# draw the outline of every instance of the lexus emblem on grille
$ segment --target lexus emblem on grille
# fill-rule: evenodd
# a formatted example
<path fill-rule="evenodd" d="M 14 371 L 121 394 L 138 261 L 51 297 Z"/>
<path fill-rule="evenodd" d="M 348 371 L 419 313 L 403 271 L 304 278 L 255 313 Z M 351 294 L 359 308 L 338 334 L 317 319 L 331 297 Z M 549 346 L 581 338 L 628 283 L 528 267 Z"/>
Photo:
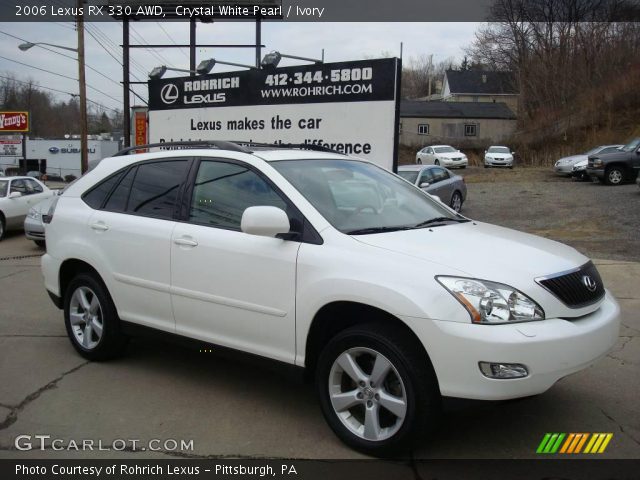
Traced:
<path fill-rule="evenodd" d="M 588 275 L 584 275 L 582 278 L 582 282 L 587 289 L 592 292 L 595 292 L 597 285 L 594 279 Z"/>
<path fill-rule="evenodd" d="M 178 87 L 174 84 L 171 83 L 164 86 L 161 91 L 160 95 L 162 100 L 166 104 L 172 104 L 177 100 L 179 96 Z"/>

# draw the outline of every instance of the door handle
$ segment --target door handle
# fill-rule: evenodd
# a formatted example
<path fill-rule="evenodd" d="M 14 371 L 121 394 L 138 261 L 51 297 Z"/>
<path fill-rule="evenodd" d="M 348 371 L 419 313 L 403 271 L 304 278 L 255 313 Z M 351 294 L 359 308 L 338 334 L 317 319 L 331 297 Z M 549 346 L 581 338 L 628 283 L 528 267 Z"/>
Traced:
<path fill-rule="evenodd" d="M 198 245 L 198 242 L 193 239 L 189 237 L 179 237 L 174 240 L 174 244 L 182 246 L 194 247 Z"/>
<path fill-rule="evenodd" d="M 107 225 L 102 222 L 98 222 L 90 225 L 90 228 L 96 231 L 106 231 L 110 228 Z"/>

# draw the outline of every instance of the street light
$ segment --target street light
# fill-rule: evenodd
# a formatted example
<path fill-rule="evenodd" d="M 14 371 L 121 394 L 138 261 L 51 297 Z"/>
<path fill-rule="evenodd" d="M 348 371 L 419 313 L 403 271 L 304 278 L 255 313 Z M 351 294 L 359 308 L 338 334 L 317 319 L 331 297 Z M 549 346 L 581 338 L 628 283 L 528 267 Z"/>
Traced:
<path fill-rule="evenodd" d="M 86 86 L 85 75 L 84 46 L 84 37 L 83 18 L 79 14 L 77 18 L 78 38 L 78 48 L 69 47 L 41 42 L 24 42 L 17 47 L 22 51 L 26 51 L 35 46 L 44 45 L 77 53 L 78 57 L 79 79 L 80 116 L 81 142 L 81 173 L 84 174 L 88 169 L 88 131 Z"/>
<path fill-rule="evenodd" d="M 204 60 L 199 63 L 195 71 L 191 70 L 165 66 L 166 65 L 155 67 L 148 75 L 150 79 L 155 80 L 162 78 L 167 71 L 174 71 L 188 73 L 194 73 L 200 75 L 208 74 L 216 64 L 221 64 L 241 67 L 251 69 L 257 69 L 256 67 L 247 65 L 217 60 L 213 58 Z"/>
<path fill-rule="evenodd" d="M 262 68 L 267 69 L 275 69 L 278 65 L 282 58 L 287 58 L 299 60 L 312 62 L 316 64 L 321 64 L 325 62 L 323 60 L 291 55 L 281 53 L 277 51 L 273 51 L 265 55 L 261 63 Z"/>

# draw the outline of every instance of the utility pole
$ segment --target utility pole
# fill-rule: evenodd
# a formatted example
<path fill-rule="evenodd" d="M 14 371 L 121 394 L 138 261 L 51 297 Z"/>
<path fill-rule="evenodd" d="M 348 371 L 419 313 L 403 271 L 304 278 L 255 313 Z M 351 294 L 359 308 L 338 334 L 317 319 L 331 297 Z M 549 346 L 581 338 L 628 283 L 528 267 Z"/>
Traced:
<path fill-rule="evenodd" d="M 82 14 L 83 0 L 77 0 L 77 5 L 79 14 L 77 15 L 78 55 L 79 92 L 80 104 L 81 142 L 81 173 L 84 174 L 88 169 L 88 131 L 87 108 L 86 82 L 85 75 L 84 23 Z"/>
<path fill-rule="evenodd" d="M 432 53 L 429 57 L 428 74 L 428 100 L 430 100 L 431 94 L 432 88 L 431 90 L 432 81 L 432 77 L 431 73 L 432 67 L 433 54 Z"/>

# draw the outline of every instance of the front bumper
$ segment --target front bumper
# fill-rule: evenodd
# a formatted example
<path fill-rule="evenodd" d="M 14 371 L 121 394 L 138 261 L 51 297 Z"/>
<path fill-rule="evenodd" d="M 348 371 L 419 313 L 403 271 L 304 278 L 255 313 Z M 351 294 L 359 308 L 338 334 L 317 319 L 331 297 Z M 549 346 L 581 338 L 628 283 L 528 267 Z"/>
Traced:
<path fill-rule="evenodd" d="M 403 318 L 420 338 L 431 359 L 438 378 L 441 394 L 446 396 L 484 400 L 499 400 L 529 396 L 543 393 L 560 379 L 587 367 L 608 353 L 618 340 L 621 309 L 608 291 L 600 306 L 595 312 L 576 319 L 566 319 L 557 318 L 534 322 L 499 325 L 485 325 L 411 318 Z M 487 362 L 524 364 L 530 373 L 527 377 L 516 379 L 489 379 L 482 374 L 477 364 L 482 361 Z"/>
<path fill-rule="evenodd" d="M 554 166 L 554 172 L 558 175 L 571 175 L 572 173 L 573 165 L 571 164 L 561 164 L 563 165 L 558 165 Z"/>
<path fill-rule="evenodd" d="M 493 159 L 486 159 L 485 157 L 484 163 L 485 161 L 485 165 L 492 166 L 513 166 L 513 160 Z"/>
<path fill-rule="evenodd" d="M 40 240 L 45 241 L 45 233 L 44 226 L 40 219 L 36 220 L 28 216 L 24 220 L 24 230 L 26 238 L 30 240 Z"/>
<path fill-rule="evenodd" d="M 464 158 L 466 159 L 460 160 L 444 159 L 440 160 L 442 166 L 449 167 L 464 167 L 468 166 L 468 159 Z"/>

